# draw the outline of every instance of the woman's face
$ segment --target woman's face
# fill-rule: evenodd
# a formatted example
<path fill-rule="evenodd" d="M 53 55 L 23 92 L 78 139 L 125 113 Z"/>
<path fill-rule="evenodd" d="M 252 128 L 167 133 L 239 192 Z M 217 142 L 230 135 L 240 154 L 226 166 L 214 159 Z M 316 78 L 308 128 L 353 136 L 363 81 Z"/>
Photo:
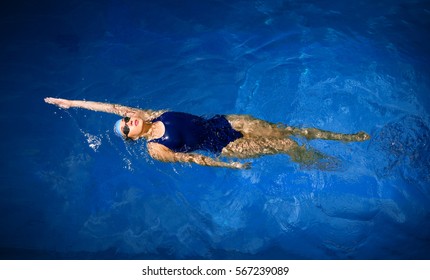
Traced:
<path fill-rule="evenodd" d="M 129 138 L 136 140 L 141 136 L 143 128 L 144 121 L 142 119 L 133 117 L 130 118 L 126 117 L 121 120 L 120 129 L 123 134 Z"/>

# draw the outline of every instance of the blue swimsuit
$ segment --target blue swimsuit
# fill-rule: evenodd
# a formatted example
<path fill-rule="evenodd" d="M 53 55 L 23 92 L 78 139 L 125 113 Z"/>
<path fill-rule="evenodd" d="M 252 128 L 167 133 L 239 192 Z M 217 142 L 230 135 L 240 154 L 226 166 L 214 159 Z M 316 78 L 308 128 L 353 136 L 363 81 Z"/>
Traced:
<path fill-rule="evenodd" d="M 161 144 L 176 152 L 189 152 L 197 150 L 204 150 L 219 154 L 226 145 L 244 136 L 241 133 L 233 129 L 231 125 L 223 115 L 217 115 L 209 119 L 185 113 L 175 112 L 166 112 L 151 122 L 161 121 L 165 127 L 165 131 L 164 136 L 148 141 Z"/>

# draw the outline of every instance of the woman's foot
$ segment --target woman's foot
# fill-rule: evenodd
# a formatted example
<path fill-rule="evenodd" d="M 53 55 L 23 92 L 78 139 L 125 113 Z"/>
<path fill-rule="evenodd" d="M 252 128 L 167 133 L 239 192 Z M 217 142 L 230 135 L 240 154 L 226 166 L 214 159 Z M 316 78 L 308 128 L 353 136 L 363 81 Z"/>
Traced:
<path fill-rule="evenodd" d="M 357 140 L 355 141 L 365 141 L 370 139 L 370 135 L 365 132 L 361 131 L 362 132 L 359 132 L 353 135 L 355 136 Z"/>

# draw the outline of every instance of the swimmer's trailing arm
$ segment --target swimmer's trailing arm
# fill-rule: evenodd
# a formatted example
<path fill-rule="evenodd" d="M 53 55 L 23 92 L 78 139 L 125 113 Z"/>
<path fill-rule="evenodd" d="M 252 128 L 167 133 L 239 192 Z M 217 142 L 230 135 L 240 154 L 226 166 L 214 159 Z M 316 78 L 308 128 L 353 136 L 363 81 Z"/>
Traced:
<path fill-rule="evenodd" d="M 165 162 L 179 162 L 194 163 L 205 166 L 222 167 L 237 169 L 247 169 L 251 168 L 250 163 L 230 162 L 225 162 L 214 159 L 200 154 L 190 153 L 181 153 L 175 152 L 169 149 L 163 145 L 156 143 L 148 143 L 148 151 L 151 156 L 155 159 Z"/>
<path fill-rule="evenodd" d="M 51 98 L 49 97 L 44 99 L 46 103 L 56 105 L 61 108 L 66 109 L 73 107 L 91 110 L 101 112 L 116 114 L 125 117 L 138 117 L 144 120 L 149 121 L 161 115 L 165 111 L 159 111 L 145 110 L 114 104 L 98 102 L 79 100 L 66 100 L 68 99 Z"/>

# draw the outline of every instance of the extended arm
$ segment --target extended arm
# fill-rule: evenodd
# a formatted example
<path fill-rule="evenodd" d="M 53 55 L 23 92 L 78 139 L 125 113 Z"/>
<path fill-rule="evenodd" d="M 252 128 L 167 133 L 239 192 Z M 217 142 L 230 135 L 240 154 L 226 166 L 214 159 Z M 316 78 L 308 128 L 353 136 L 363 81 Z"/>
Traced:
<path fill-rule="evenodd" d="M 165 111 L 159 111 L 145 110 L 114 104 L 98 102 L 78 100 L 71 100 L 55 98 L 48 98 L 50 97 L 44 99 L 46 103 L 56 105 L 64 109 L 67 109 L 71 107 L 81 108 L 95 111 L 116 114 L 122 116 L 134 117 L 138 117 L 146 121 L 150 121 L 155 118 L 162 114 Z"/>
<path fill-rule="evenodd" d="M 195 163 L 200 165 L 218 167 L 223 167 L 239 169 L 246 169 L 250 168 L 250 164 L 248 163 L 243 164 L 238 162 L 223 162 L 200 154 L 188 153 L 182 153 L 174 152 L 168 148 L 163 145 L 156 143 L 148 143 L 148 151 L 151 156 L 155 159 L 165 162 L 182 162 Z"/>

